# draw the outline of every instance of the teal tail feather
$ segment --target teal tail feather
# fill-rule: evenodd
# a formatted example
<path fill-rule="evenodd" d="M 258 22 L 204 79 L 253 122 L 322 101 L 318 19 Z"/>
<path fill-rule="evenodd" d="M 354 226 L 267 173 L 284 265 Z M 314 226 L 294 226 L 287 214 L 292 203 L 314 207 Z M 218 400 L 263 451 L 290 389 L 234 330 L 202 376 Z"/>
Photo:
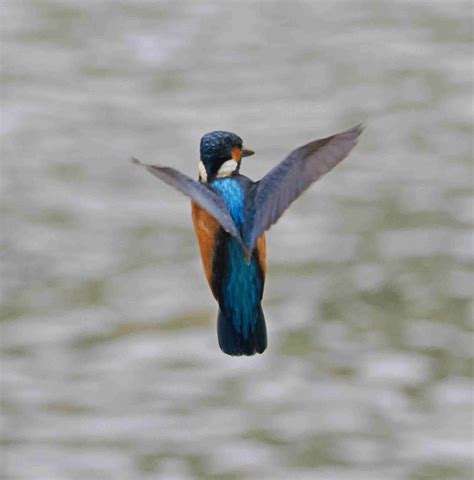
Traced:
<path fill-rule="evenodd" d="M 220 310 L 218 316 L 218 334 L 219 346 L 224 353 L 234 356 L 242 356 L 240 355 L 250 356 L 256 353 L 263 353 L 267 346 L 267 337 L 265 320 L 262 308 L 259 304 L 255 311 L 254 317 L 248 322 L 250 328 L 246 330 L 236 328 L 235 323 L 232 317 L 232 312 L 226 313 Z"/>

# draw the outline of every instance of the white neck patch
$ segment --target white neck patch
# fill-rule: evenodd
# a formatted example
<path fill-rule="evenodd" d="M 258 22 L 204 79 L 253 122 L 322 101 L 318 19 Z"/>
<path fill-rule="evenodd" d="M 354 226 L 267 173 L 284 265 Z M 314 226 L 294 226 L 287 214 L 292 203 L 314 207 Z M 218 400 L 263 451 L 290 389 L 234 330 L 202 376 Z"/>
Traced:
<path fill-rule="evenodd" d="M 216 176 L 218 178 L 223 178 L 229 176 L 238 168 L 238 164 L 236 160 L 232 159 L 224 162 L 219 169 Z"/>
<path fill-rule="evenodd" d="M 207 177 L 207 172 L 204 165 L 202 161 L 200 161 L 199 164 L 199 176 L 200 180 L 204 183 L 206 183 L 208 178 Z"/>

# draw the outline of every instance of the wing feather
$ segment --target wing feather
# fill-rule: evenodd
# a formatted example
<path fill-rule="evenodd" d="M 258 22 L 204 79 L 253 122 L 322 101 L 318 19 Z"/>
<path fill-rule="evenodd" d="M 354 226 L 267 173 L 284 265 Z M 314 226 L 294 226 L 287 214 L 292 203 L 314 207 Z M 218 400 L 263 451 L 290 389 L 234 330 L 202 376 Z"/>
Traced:
<path fill-rule="evenodd" d="M 346 157 L 355 146 L 358 138 L 364 129 L 361 124 L 351 129 L 323 139 L 316 140 L 296 149 L 259 181 L 252 186 L 249 192 L 243 235 L 244 242 L 250 255 L 255 247 L 257 239 L 277 221 L 292 202 L 298 198 L 309 186 L 331 170 Z"/>
<path fill-rule="evenodd" d="M 202 183 L 198 182 L 170 167 L 164 167 L 156 165 L 147 165 L 132 157 L 132 162 L 136 164 L 144 167 L 152 174 L 190 198 L 217 220 L 224 230 L 234 236 L 244 246 L 240 233 L 234 222 L 224 201 L 219 195 Z"/>

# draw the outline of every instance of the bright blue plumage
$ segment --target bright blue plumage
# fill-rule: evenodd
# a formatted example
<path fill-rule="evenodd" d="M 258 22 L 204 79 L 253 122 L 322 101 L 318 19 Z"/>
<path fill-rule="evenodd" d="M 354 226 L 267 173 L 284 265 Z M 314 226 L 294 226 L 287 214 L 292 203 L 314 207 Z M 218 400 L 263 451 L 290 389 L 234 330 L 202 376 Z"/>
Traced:
<path fill-rule="evenodd" d="M 239 338 L 243 337 L 244 342 L 260 334 L 261 327 L 256 325 L 264 319 L 260 304 L 263 292 L 263 280 L 255 256 L 247 266 L 242 248 L 234 237 L 228 236 L 224 251 L 225 259 L 224 263 L 227 267 L 223 276 L 220 289 L 221 297 L 220 305 L 223 317 L 222 321 L 230 321 Z M 234 178 L 217 179 L 212 184 L 213 189 L 223 198 L 237 227 L 241 228 L 244 221 L 244 202 L 245 194 L 244 187 Z M 227 330 L 223 341 L 231 341 L 233 336 Z M 255 341 L 250 344 L 255 348 Z"/>
<path fill-rule="evenodd" d="M 225 202 L 229 210 L 233 220 L 239 228 L 242 226 L 244 219 L 244 193 L 242 185 L 231 177 L 215 180 L 212 184 L 212 188 L 218 192 Z"/>

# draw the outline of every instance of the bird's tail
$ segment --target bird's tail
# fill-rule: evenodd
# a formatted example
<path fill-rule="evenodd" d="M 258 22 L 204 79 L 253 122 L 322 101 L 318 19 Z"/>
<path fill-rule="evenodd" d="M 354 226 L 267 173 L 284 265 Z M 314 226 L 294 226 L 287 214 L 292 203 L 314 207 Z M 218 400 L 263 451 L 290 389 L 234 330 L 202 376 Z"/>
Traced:
<path fill-rule="evenodd" d="M 267 337 L 265 320 L 262 308 L 260 305 L 256 308 L 254 315 L 249 319 L 244 319 L 245 325 L 241 322 L 235 322 L 231 312 L 229 313 L 219 310 L 218 319 L 218 335 L 219 345 L 222 351 L 228 355 L 237 356 L 245 355 L 250 356 L 256 353 L 263 353 L 267 346 Z"/>

